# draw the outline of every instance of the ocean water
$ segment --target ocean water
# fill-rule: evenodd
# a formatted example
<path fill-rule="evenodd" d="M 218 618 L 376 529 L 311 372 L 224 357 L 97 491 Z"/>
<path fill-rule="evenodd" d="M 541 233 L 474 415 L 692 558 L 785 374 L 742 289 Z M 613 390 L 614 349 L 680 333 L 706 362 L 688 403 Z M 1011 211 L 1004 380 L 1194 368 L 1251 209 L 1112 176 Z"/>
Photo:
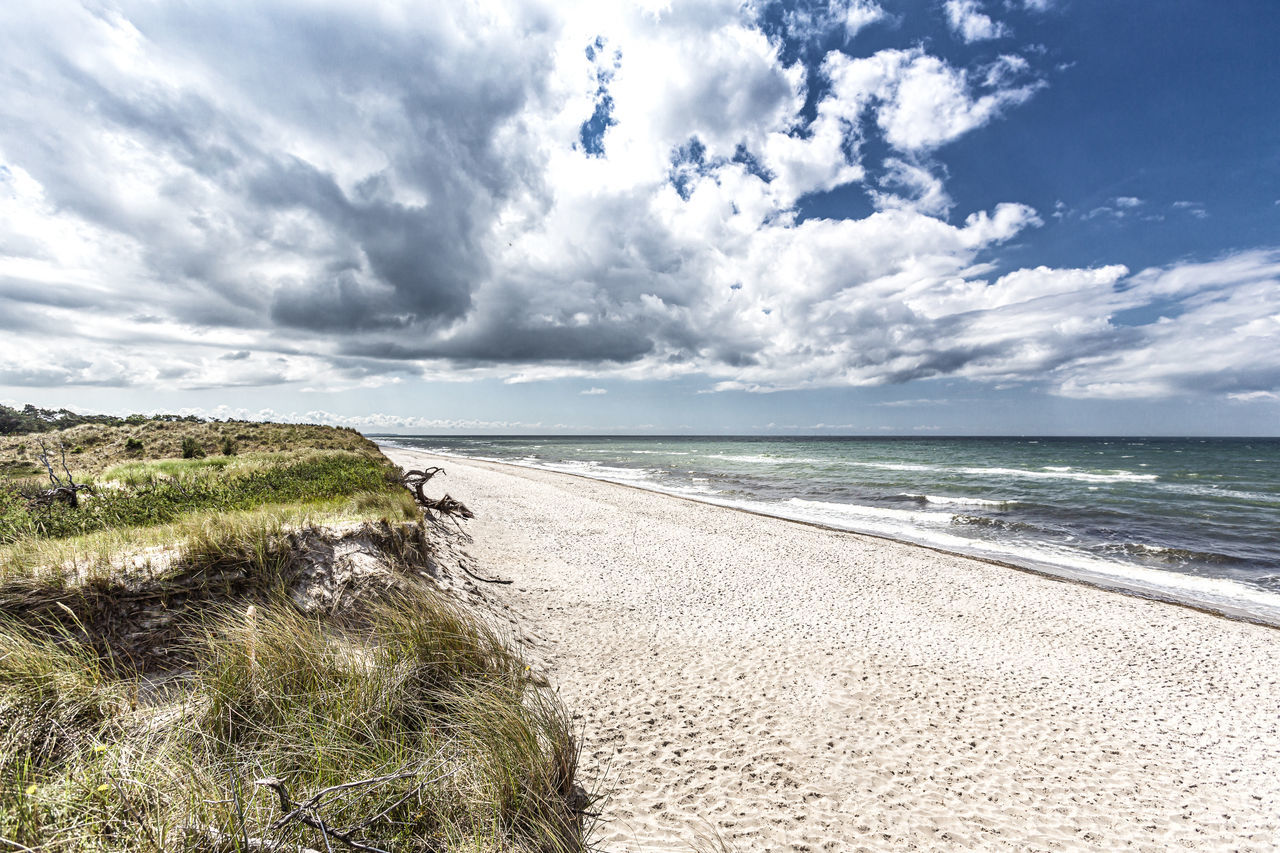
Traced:
<path fill-rule="evenodd" d="M 781 517 L 897 539 L 1011 564 L 1140 595 L 1192 604 L 1229 615 L 1280 624 L 1280 439 L 1014 438 L 540 437 L 431 437 L 375 436 L 382 443 L 577 474 Z"/>

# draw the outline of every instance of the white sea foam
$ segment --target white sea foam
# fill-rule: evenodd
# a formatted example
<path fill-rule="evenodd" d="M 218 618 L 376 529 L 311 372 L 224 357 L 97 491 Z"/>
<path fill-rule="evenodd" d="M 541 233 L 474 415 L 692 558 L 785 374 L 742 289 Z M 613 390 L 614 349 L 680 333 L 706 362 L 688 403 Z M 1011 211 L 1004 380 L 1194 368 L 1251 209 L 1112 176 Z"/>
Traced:
<path fill-rule="evenodd" d="M 567 473 L 577 474 L 607 481 L 634 484 L 651 482 L 659 472 L 643 468 L 637 469 L 605 465 L 599 462 L 592 461 L 580 462 L 569 461 L 557 463 L 546 463 L 529 466 Z"/>
<path fill-rule="evenodd" d="M 683 496 L 706 503 L 871 534 L 973 556 L 1000 560 L 1088 583 L 1152 597 L 1192 604 L 1232 615 L 1259 618 L 1280 625 L 1280 595 L 1224 578 L 1212 578 L 1156 569 L 1087 554 L 1071 547 L 1045 542 L 976 540 L 951 533 L 952 513 L 944 511 L 911 510 L 807 500 L 796 498 L 782 503 L 721 498 L 715 490 L 700 491 L 697 487 L 676 486 L 654 479 L 662 474 L 648 469 L 625 469 L 588 462 L 555 466 L 545 463 L 533 464 L 432 450 L 436 455 L 475 459 L 572 473 L 603 480 L 626 483 L 654 491 Z M 989 473 L 1007 471 L 1014 475 L 1051 476 L 1105 476 L 1072 471 L 1038 472 L 996 468 L 971 470 Z M 1156 480 L 1153 474 L 1138 479 Z"/>
<path fill-rule="evenodd" d="M 1113 470 L 1106 472 L 1080 471 L 1068 466 L 1047 466 L 1039 470 L 999 467 L 965 467 L 952 469 L 944 466 L 925 465 L 908 463 L 852 462 L 856 466 L 885 470 L 945 473 L 958 473 L 981 477 L 997 476 L 1036 479 L 1054 479 L 1087 482 L 1150 482 L 1158 479 L 1158 475 L 1119 470 Z"/>
<path fill-rule="evenodd" d="M 1280 622 L 1280 595 L 1226 578 L 1212 578 L 1153 568 L 1092 556 L 1074 549 L 1043 542 L 975 540 L 954 535 L 939 524 L 940 518 L 951 518 L 950 514 L 906 511 L 794 499 L 769 510 L 766 505 L 742 505 L 747 509 L 911 542 L 963 554 L 1000 560 L 1089 583 L 1152 597 L 1192 604 L 1235 615 Z M 1159 546 L 1151 546 L 1152 554 L 1166 551 Z"/>
<path fill-rule="evenodd" d="M 1158 479 L 1158 475 L 1116 470 L 1101 472 L 1078 471 L 1068 467 L 1048 468 L 1041 470 L 1036 470 L 1009 468 L 987 468 L 975 467 L 955 469 L 959 472 L 979 476 L 1005 476 L 1038 479 L 1058 479 L 1085 482 L 1150 482 Z"/>
<path fill-rule="evenodd" d="M 855 461 L 850 464 L 860 467 L 866 467 L 884 470 L 903 471 L 943 471 L 947 469 L 942 467 L 907 463 L 892 463 Z"/>
<path fill-rule="evenodd" d="M 1280 495 L 1245 491 L 1208 485 L 1190 484 L 1161 484 L 1164 490 L 1180 493 L 1219 498 L 1229 498 L 1246 501 L 1276 504 L 1280 504 Z"/>
<path fill-rule="evenodd" d="M 828 463 L 830 460 L 802 457 L 772 456 L 732 454 L 707 454 L 706 458 L 720 459 L 728 461 L 747 462 L 755 464 L 767 464 L 771 465 Z"/>
<path fill-rule="evenodd" d="M 1015 502 L 1010 501 L 996 500 L 972 497 L 932 496 L 934 495 L 909 496 L 919 498 L 930 504 L 944 506 L 1001 507 L 1006 507 Z"/>

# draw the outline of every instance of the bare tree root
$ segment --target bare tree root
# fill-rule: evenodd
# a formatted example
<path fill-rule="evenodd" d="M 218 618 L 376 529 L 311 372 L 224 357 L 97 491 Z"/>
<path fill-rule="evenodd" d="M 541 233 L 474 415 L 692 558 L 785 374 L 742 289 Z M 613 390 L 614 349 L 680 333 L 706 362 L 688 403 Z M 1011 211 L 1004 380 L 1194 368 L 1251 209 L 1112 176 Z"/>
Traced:
<path fill-rule="evenodd" d="M 424 470 L 409 470 L 404 473 L 402 480 L 412 491 L 418 504 L 423 510 L 427 518 L 434 523 L 438 523 L 433 513 L 439 513 L 453 521 L 459 532 L 470 542 L 470 537 L 462 529 L 457 519 L 471 519 L 475 516 L 465 505 L 446 494 L 438 500 L 428 498 L 424 492 L 424 486 L 433 476 L 445 474 L 444 468 L 431 467 Z M 512 580 L 486 578 L 478 575 L 462 564 L 463 571 L 472 579 L 485 583 L 505 585 L 513 584 Z"/>
<path fill-rule="evenodd" d="M 404 473 L 402 480 L 413 492 L 417 502 L 429 516 L 434 512 L 453 518 L 460 517 L 466 519 L 474 518 L 474 514 L 463 504 L 447 494 L 438 499 L 429 499 L 424 492 L 424 485 L 437 474 L 443 475 L 445 470 L 437 466 L 422 470 L 411 470 Z"/>

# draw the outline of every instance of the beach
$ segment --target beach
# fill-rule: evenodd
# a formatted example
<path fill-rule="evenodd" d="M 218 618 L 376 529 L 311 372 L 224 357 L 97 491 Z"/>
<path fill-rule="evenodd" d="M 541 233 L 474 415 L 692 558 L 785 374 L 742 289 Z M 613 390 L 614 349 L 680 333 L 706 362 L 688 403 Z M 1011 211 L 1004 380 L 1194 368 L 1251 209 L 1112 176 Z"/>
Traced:
<path fill-rule="evenodd" d="M 583 781 L 605 795 L 596 841 L 607 850 L 688 850 L 719 835 L 733 850 L 1170 850 L 1273 850 L 1280 841 L 1280 672 L 1280 631 L 911 545 L 776 519 L 571 475 L 383 447 L 404 468 L 440 465 L 448 472 L 430 483 L 473 509 L 471 553 L 479 573 L 513 581 L 483 589 L 581 724 Z"/>

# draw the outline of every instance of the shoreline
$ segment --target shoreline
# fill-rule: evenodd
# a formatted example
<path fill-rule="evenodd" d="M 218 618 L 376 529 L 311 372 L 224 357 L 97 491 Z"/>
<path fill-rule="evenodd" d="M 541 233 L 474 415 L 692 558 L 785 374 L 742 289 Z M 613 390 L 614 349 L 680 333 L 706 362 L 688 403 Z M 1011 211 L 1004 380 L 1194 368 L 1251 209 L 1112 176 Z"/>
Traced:
<path fill-rule="evenodd" d="M 1006 567 L 898 541 L 746 512 L 588 477 L 386 446 L 393 460 L 447 465 L 448 476 L 431 481 L 471 507 L 472 554 L 486 574 L 514 581 L 491 591 L 581 726 L 585 783 L 610 793 L 598 842 L 609 851 L 687 850 L 715 832 L 737 851 L 950 849 L 1049 850 L 1273 849 L 1280 832 L 1280 781 L 1269 769 L 1280 754 L 1280 682 L 1273 673 L 1280 635 L 1270 628 Z"/>
<path fill-rule="evenodd" d="M 618 486 L 707 506 L 713 506 L 759 517 L 779 520 L 837 533 L 862 536 L 926 550 L 945 556 L 973 560 L 1068 584 L 1076 584 L 1108 593 L 1171 605 L 1232 621 L 1254 624 L 1280 630 L 1280 601 L 1269 607 L 1266 613 L 1248 610 L 1246 606 L 1198 599 L 1189 594 L 1181 596 L 1174 590 L 1166 590 L 1155 584 L 1144 584 L 1136 580 L 1127 583 L 1123 578 L 1028 560 L 1022 564 L 982 554 L 957 551 L 926 543 L 879 533 L 838 526 L 664 490 L 653 487 L 517 462 L 477 457 L 396 445 L 374 438 L 380 450 L 390 449 L 471 463 L 486 464 L 550 473 Z M 1162 572 L 1176 577 L 1177 573 L 1154 569 L 1143 569 L 1150 572 Z"/>

